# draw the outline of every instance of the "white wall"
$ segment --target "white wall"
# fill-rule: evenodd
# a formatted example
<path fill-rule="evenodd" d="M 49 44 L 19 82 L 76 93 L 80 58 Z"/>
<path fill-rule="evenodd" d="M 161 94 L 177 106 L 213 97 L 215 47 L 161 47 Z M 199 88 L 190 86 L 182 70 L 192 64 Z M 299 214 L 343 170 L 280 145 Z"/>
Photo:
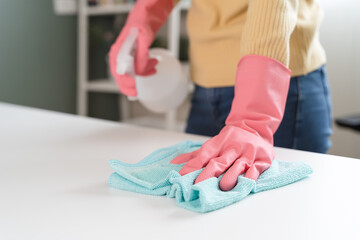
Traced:
<path fill-rule="evenodd" d="M 321 28 L 321 41 L 327 53 L 327 69 L 332 93 L 333 111 L 334 118 L 351 114 L 360 114 L 360 2 L 352 0 L 318 0 L 319 4 L 323 7 L 325 14 L 324 22 Z M 357 132 L 340 128 L 334 125 L 333 146 L 330 152 L 332 154 L 360 158 L 360 132 Z"/>

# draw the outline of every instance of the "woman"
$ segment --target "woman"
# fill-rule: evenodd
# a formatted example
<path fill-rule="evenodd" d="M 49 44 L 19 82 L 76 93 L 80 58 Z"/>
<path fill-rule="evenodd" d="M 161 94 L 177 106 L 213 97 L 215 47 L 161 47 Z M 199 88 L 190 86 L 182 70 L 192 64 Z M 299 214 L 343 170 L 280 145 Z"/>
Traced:
<path fill-rule="evenodd" d="M 175 164 L 186 163 L 179 173 L 183 175 L 199 169 L 204 168 L 196 180 L 195 184 L 211 177 L 218 177 L 224 173 L 219 185 L 222 190 L 230 190 L 236 185 L 237 177 L 242 174 L 256 181 L 260 174 L 269 168 L 275 156 L 273 146 L 278 146 L 325 153 L 330 146 L 331 124 L 331 107 L 327 80 L 324 67 L 326 59 L 324 51 L 319 41 L 318 32 L 323 12 L 313 0 L 193 0 L 188 15 L 188 28 L 190 43 L 191 76 L 196 85 L 186 132 L 214 136 L 197 151 L 179 156 L 171 162 Z M 154 74 L 157 61 L 149 58 L 148 51 L 156 33 L 165 21 L 176 3 L 171 0 L 138 0 L 129 16 L 126 24 L 110 52 L 110 67 L 120 89 L 125 95 L 136 96 L 135 80 L 127 75 L 118 75 L 115 70 L 117 54 L 131 27 L 137 27 L 139 31 L 135 60 L 135 72 L 140 75 Z"/>

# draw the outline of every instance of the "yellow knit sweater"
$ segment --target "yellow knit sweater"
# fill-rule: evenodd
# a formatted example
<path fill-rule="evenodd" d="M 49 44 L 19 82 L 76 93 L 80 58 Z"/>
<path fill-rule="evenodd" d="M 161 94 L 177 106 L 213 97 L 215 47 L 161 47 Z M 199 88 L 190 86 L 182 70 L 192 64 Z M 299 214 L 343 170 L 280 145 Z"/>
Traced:
<path fill-rule="evenodd" d="M 190 59 L 192 80 L 197 84 L 204 87 L 215 87 L 234 86 L 237 64 L 242 56 L 252 54 L 267 56 L 278 60 L 290 68 L 293 76 L 303 75 L 316 69 L 326 62 L 325 53 L 319 41 L 318 31 L 323 14 L 318 5 L 312 0 L 192 0 L 192 4 L 188 12 L 187 25 L 190 42 Z"/>

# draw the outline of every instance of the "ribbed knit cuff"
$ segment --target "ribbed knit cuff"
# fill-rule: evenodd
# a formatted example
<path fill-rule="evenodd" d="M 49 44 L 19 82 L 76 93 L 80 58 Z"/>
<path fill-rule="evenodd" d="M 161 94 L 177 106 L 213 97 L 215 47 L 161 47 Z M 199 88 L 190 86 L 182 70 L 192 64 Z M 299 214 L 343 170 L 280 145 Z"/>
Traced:
<path fill-rule="evenodd" d="M 289 48 L 290 36 L 294 29 L 297 21 L 298 0 L 250 0 L 246 21 L 242 36 L 240 53 L 242 57 L 251 54 L 265 56 L 278 60 L 286 66 L 289 66 L 289 59 L 290 53 Z"/>

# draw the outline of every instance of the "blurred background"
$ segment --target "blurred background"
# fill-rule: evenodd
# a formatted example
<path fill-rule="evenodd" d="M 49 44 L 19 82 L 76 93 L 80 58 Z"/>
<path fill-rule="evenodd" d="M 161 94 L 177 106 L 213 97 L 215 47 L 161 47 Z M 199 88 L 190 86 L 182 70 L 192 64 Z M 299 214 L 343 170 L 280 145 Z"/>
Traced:
<path fill-rule="evenodd" d="M 111 45 L 124 24 L 128 13 L 131 9 L 133 1 L 119 0 L 87 0 L 85 5 L 80 7 L 77 0 L 0 0 L 0 101 L 73 114 L 87 115 L 91 117 L 177 131 L 183 131 L 188 113 L 190 93 L 186 102 L 175 112 L 164 114 L 155 114 L 148 111 L 137 102 L 129 102 L 125 97 L 121 96 L 109 74 L 107 60 L 107 54 Z M 333 113 L 334 119 L 360 115 L 360 40 L 359 15 L 360 3 L 349 0 L 338 1 L 332 0 L 318 0 L 325 12 L 325 18 L 321 30 L 321 40 L 327 54 L 327 69 L 332 93 Z M 169 21 L 161 30 L 155 40 L 153 47 L 166 47 L 179 57 L 186 72 L 188 72 L 188 43 L 185 20 L 190 1 L 182 1 L 172 15 Z M 329 153 L 332 154 L 360 158 L 360 132 L 346 127 L 340 127 L 334 123 L 333 145 Z"/>

